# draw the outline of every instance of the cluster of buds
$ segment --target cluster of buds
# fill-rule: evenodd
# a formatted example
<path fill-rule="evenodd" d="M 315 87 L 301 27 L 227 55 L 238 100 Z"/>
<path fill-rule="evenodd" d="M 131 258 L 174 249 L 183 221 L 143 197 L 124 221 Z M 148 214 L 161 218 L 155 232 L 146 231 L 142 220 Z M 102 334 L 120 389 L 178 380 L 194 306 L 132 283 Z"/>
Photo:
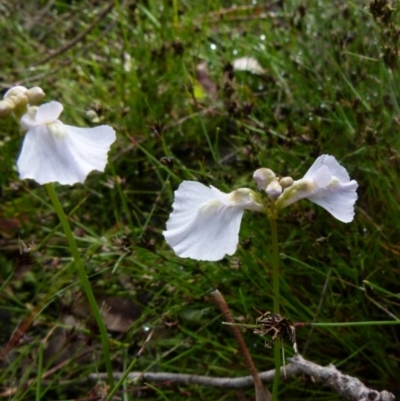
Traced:
<path fill-rule="evenodd" d="M 28 105 L 35 105 L 39 104 L 45 95 L 44 91 L 39 87 L 33 87 L 29 89 L 22 86 L 15 86 L 8 90 L 4 95 L 3 100 L 0 100 L 0 117 L 4 117 L 9 115 L 13 113 L 18 117 L 24 113 Z"/>
<path fill-rule="evenodd" d="M 293 184 L 294 180 L 290 177 L 284 177 L 279 179 L 271 169 L 265 168 L 260 168 L 254 172 L 253 177 L 256 182 L 258 187 L 260 191 L 265 191 L 271 200 L 275 201 L 281 194 L 283 190 L 289 187 Z"/>

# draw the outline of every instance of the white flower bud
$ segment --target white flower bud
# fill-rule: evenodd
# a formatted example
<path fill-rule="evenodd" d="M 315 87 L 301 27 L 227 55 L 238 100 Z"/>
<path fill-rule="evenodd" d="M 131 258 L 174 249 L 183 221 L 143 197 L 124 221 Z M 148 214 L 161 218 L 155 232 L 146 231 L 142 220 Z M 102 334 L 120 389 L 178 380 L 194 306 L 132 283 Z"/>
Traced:
<path fill-rule="evenodd" d="M 31 87 L 25 94 L 25 95 L 28 99 L 30 105 L 34 105 L 37 104 L 44 98 L 45 94 L 43 90 L 39 87 Z"/>
<path fill-rule="evenodd" d="M 5 117 L 9 115 L 14 109 L 14 102 L 10 99 L 5 99 L 0 101 L 0 117 Z"/>
<path fill-rule="evenodd" d="M 283 189 L 290 187 L 292 184 L 293 186 L 294 179 L 293 181 L 292 177 L 284 177 L 279 180 L 279 183 Z"/>
<path fill-rule="evenodd" d="M 20 86 L 16 86 L 11 88 L 6 92 L 3 99 L 13 103 L 13 111 L 15 115 L 19 117 L 21 115 L 25 112 L 26 107 L 29 102 L 27 95 L 28 91 L 26 87 Z"/>
<path fill-rule="evenodd" d="M 275 174 L 272 170 L 265 168 L 261 168 L 257 170 L 253 173 L 253 178 L 256 182 L 259 189 L 260 190 L 265 190 L 270 183 L 275 179 Z"/>
<path fill-rule="evenodd" d="M 28 97 L 27 98 L 26 94 L 20 94 L 18 95 L 9 97 L 8 99 L 13 101 L 15 105 L 15 108 L 25 109 L 29 102 Z"/>
<path fill-rule="evenodd" d="M 17 96 L 24 95 L 28 90 L 28 89 L 22 86 L 16 86 L 11 88 L 5 93 L 3 98 L 6 99 L 14 97 L 19 97 Z"/>
<path fill-rule="evenodd" d="M 270 199 L 275 201 L 281 194 L 282 192 L 282 188 L 280 184 L 277 179 L 275 179 L 267 186 L 266 191 L 266 192 Z"/>

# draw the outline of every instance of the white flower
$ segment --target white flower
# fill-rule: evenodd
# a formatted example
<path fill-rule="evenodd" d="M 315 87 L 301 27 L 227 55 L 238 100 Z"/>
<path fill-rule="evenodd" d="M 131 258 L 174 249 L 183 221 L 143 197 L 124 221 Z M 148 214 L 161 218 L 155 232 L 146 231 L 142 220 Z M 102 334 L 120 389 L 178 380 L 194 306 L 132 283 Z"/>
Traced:
<path fill-rule="evenodd" d="M 167 242 L 179 257 L 189 257 L 197 260 L 214 261 L 220 260 L 226 255 L 232 255 L 236 250 L 239 239 L 238 235 L 242 217 L 245 209 L 256 211 L 264 211 L 263 206 L 255 192 L 246 188 L 242 188 L 227 194 L 212 186 L 208 187 L 200 183 L 191 181 L 183 181 L 175 192 L 175 197 L 172 212 L 167 223 L 167 230 L 163 234 Z"/>
<path fill-rule="evenodd" d="M 104 171 L 107 161 L 107 154 L 116 137 L 114 129 L 105 125 L 92 128 L 80 128 L 64 125 L 58 118 L 63 109 L 62 103 L 53 101 L 37 107 L 29 107 L 27 113 L 21 117 L 21 127 L 27 131 L 17 165 L 21 179 L 31 178 L 40 184 L 52 182 L 70 185 L 78 182 L 83 183 L 91 170 Z"/>
<path fill-rule="evenodd" d="M 233 61 L 233 69 L 237 71 L 248 71 L 254 74 L 256 74 L 261 75 L 265 73 L 265 70 L 264 70 L 256 59 L 252 57 L 246 57 L 238 58 Z"/>
<path fill-rule="evenodd" d="M 357 198 L 356 188 L 359 186 L 355 180 L 351 180 L 345 168 L 341 166 L 333 156 L 327 155 L 321 155 L 313 164 L 302 179 L 295 181 L 292 185 L 285 189 L 276 202 L 276 208 L 281 209 L 301 199 L 306 198 L 322 207 L 330 213 L 337 219 L 345 223 L 353 221 L 354 215 L 354 205 Z"/>

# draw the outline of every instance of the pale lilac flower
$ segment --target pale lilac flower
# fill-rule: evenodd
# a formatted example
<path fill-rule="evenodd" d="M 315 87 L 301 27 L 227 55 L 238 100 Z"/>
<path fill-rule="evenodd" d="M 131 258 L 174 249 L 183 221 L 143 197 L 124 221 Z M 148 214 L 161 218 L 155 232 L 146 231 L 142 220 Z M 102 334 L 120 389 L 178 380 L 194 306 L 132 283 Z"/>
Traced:
<path fill-rule="evenodd" d="M 276 201 L 276 208 L 281 209 L 301 199 L 305 198 L 317 204 L 325 209 L 337 219 L 345 223 L 353 221 L 354 216 L 354 205 L 357 198 L 357 194 L 356 190 L 358 186 L 356 180 L 351 180 L 345 168 L 341 166 L 333 156 L 327 155 L 319 156 L 302 179 L 295 181 L 292 185 L 285 189 Z"/>
<path fill-rule="evenodd" d="M 53 101 L 37 107 L 28 107 L 27 113 L 22 116 L 20 123 L 22 128 L 26 133 L 20 155 L 17 162 L 18 171 L 21 179 L 31 178 L 40 184 L 55 182 L 62 184 L 71 185 L 78 182 L 83 183 L 90 172 L 94 170 L 104 171 L 107 161 L 107 154 L 116 137 L 114 129 L 105 125 L 92 128 L 81 128 L 65 125 L 58 119 L 63 109 L 62 103 Z"/>
<path fill-rule="evenodd" d="M 200 183 L 192 181 L 183 181 L 175 192 L 175 197 L 173 205 L 173 210 L 167 222 L 167 230 L 163 234 L 167 242 L 179 257 L 189 257 L 196 260 L 215 261 L 222 259 L 226 255 L 232 255 L 236 250 L 239 239 L 238 235 L 243 214 L 245 209 L 256 211 L 263 211 L 264 207 L 255 192 L 246 188 L 242 188 L 227 194 L 212 186 L 208 187 Z"/>

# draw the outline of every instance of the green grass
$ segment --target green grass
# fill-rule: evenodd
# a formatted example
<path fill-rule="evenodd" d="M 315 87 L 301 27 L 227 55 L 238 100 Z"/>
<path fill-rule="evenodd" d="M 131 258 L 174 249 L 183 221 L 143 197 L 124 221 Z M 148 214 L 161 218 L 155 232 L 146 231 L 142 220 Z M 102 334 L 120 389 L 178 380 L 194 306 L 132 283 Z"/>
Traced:
<path fill-rule="evenodd" d="M 234 11 L 229 1 L 129 1 L 115 4 L 112 10 L 72 47 L 45 60 L 90 27 L 107 4 L 78 1 L 33 2 L 5 1 L 0 7 L 1 68 L 0 87 L 4 90 L 13 85 L 42 86 L 47 100 L 57 100 L 65 105 L 61 120 L 69 125 L 90 126 L 98 124 L 86 112 L 94 110 L 100 122 L 114 126 L 117 136 L 105 174 L 92 173 L 83 185 L 55 188 L 71 223 L 94 293 L 99 300 L 128 300 L 130 305 L 114 309 L 130 327 L 122 333 L 113 330 L 110 344 L 114 371 L 124 371 L 148 336 L 148 328 L 156 329 L 152 339 L 133 369 L 233 377 L 249 375 L 232 335 L 208 294 L 216 287 L 223 293 L 234 315 L 253 325 L 260 311 L 272 310 L 271 240 L 268 221 L 247 211 L 243 220 L 238 253 L 215 264 L 177 258 L 161 236 L 171 209 L 174 191 L 183 179 L 197 180 L 228 191 L 244 186 L 257 189 L 251 174 L 259 167 L 269 167 L 278 174 L 300 178 L 319 154 L 333 154 L 359 183 L 355 220 L 349 224 L 340 223 L 321 208 L 305 200 L 284 209 L 278 221 L 281 258 L 281 311 L 294 322 L 344 322 L 398 319 L 400 200 L 400 75 L 396 63 L 395 27 L 385 19 L 375 20 L 365 2 L 276 2 L 268 6 L 238 0 Z M 63 400 L 85 397 L 97 384 L 86 379 L 90 373 L 105 370 L 99 333 L 85 301 L 62 230 L 44 189 L 32 181 L 20 182 L 14 165 L 22 142 L 17 126 L 12 119 L 0 119 L 0 320 L 0 341 L 4 346 L 18 323 L 37 307 L 41 310 L 19 345 L 14 347 L 0 368 L 0 393 L 16 386 L 17 390 L 5 400 Z M 399 326 L 323 327 L 297 329 L 297 341 L 301 353 L 308 340 L 305 357 L 322 365 L 332 363 L 374 388 L 399 394 Z M 213 400 L 252 399 L 255 390 L 235 391 L 169 384 L 127 385 L 119 394 L 124 401 L 140 398 L 155 400 Z M 291 378 L 280 386 L 280 399 L 340 400 L 339 396 L 316 384 Z M 218 99 L 192 97 L 198 60 L 206 60 L 210 77 L 218 86 Z M 243 334 L 259 371 L 273 368 L 273 351 L 264 347 L 264 340 L 248 330 Z M 242 56 L 254 56 L 266 70 L 264 77 L 236 71 L 234 80 L 228 79 L 227 64 Z M 66 358 L 71 361 L 46 377 L 46 372 Z M 19 255 L 24 243 L 31 248 L 30 260 Z M 292 356 L 292 346 L 286 343 L 286 356 Z M 397 22 L 399 15 L 396 9 L 391 21 Z M 79 325 L 71 332 L 71 321 Z"/>

